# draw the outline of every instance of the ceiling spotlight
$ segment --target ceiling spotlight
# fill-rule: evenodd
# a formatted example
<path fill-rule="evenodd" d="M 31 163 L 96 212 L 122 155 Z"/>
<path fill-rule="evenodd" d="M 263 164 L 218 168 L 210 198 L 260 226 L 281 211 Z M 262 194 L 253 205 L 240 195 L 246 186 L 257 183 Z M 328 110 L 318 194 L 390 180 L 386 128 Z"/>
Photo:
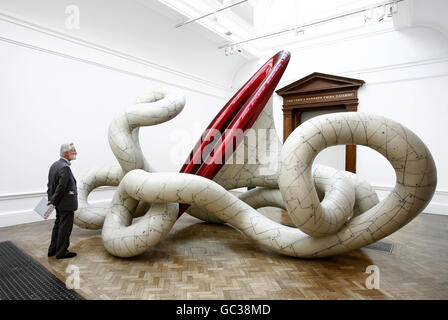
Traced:
<path fill-rule="evenodd" d="M 241 40 L 232 45 L 238 45 L 248 43 L 253 41 L 288 33 L 292 34 L 293 31 L 296 35 L 303 33 L 299 30 L 305 29 L 308 27 L 322 24 L 348 17 L 349 16 L 364 14 L 364 23 L 375 21 L 381 22 L 397 12 L 398 8 L 397 4 L 405 0 L 388 0 L 376 4 L 355 9 L 335 15 L 330 16 L 317 20 L 301 24 L 294 27 L 289 27 L 269 33 L 267 33 L 250 38 Z M 218 46 L 218 49 L 224 49 L 230 46 L 229 44 L 225 44 Z M 231 50 L 225 50 L 230 54 Z M 386 5 L 389 5 L 386 11 Z"/>
<path fill-rule="evenodd" d="M 240 49 L 238 45 L 231 45 L 229 46 L 224 48 L 224 51 L 226 56 L 231 55 L 232 55 L 238 52 L 239 53 L 243 51 Z"/>
<path fill-rule="evenodd" d="M 373 13 L 373 9 L 371 8 L 367 10 L 364 13 L 364 22 L 366 23 L 372 20 Z"/>
<path fill-rule="evenodd" d="M 388 7 L 386 11 L 387 11 L 387 17 L 391 17 L 398 12 L 398 6 L 396 2 L 393 3 L 388 5 Z"/>
<path fill-rule="evenodd" d="M 382 6 L 378 8 L 377 7 L 376 13 L 376 17 L 378 22 L 379 22 L 383 21 L 386 14 L 386 6 Z"/>

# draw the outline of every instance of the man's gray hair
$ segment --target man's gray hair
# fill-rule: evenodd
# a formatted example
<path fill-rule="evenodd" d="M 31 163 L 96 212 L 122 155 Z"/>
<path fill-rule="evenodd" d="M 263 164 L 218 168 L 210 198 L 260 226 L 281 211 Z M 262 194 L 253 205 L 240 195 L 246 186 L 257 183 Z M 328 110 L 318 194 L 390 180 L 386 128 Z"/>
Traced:
<path fill-rule="evenodd" d="M 64 157 L 65 153 L 66 152 L 71 150 L 71 148 L 74 144 L 71 142 L 69 143 L 65 143 L 61 145 L 60 150 L 60 156 L 63 157 Z"/>

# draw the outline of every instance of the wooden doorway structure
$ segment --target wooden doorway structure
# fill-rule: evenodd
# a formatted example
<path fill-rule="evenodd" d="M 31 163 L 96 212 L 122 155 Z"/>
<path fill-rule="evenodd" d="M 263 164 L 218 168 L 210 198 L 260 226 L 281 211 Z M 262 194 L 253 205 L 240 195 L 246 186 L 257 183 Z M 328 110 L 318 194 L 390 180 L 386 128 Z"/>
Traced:
<path fill-rule="evenodd" d="M 363 80 L 349 78 L 315 72 L 276 91 L 277 94 L 283 97 L 283 140 L 284 142 L 291 132 L 302 123 L 302 114 L 307 111 L 336 110 L 351 112 L 356 112 L 358 105 L 358 89 L 364 84 Z M 345 170 L 356 173 L 356 145 L 347 145 L 346 149 Z"/>

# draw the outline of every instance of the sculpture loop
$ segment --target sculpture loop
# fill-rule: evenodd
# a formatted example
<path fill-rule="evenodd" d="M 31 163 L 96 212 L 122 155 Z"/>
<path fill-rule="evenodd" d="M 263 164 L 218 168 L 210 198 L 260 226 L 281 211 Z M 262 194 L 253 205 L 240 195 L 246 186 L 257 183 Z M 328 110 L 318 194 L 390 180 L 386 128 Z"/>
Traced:
<path fill-rule="evenodd" d="M 88 203 L 88 195 L 96 188 L 102 186 L 118 186 L 121 180 L 126 173 L 135 169 L 143 169 L 149 171 L 155 171 L 148 163 L 141 150 L 139 139 L 139 130 L 140 126 L 150 126 L 162 123 L 168 121 L 173 118 L 181 112 L 185 104 L 185 97 L 178 94 L 167 93 L 159 88 L 137 98 L 135 103 L 123 111 L 114 116 L 109 127 L 108 134 L 109 143 L 114 154 L 121 166 L 113 166 L 94 168 L 84 173 L 78 180 L 78 193 L 79 207 L 75 214 L 74 223 L 83 228 L 90 229 L 98 229 L 102 228 L 106 214 L 110 211 L 110 207 L 96 207 Z M 145 214 L 149 207 L 148 205 L 141 204 L 134 215 L 137 217 Z"/>
<path fill-rule="evenodd" d="M 374 242 L 390 234 L 406 224 L 426 206 L 433 194 L 436 182 L 436 169 L 431 155 L 420 139 L 406 128 L 391 120 L 378 116 L 356 113 L 343 113 L 320 116 L 308 121 L 306 126 L 297 128 L 288 139 L 282 152 L 282 164 L 280 172 L 280 192 L 287 208 L 291 208 L 289 195 L 299 191 L 298 198 L 305 204 L 311 203 L 317 196 L 314 188 L 298 188 L 296 182 L 301 175 L 311 178 L 311 162 L 320 150 L 331 145 L 345 143 L 361 144 L 372 147 L 387 156 L 396 169 L 397 175 L 397 185 L 386 199 L 359 215 L 345 222 L 342 228 L 332 234 L 317 237 L 306 235 L 298 229 L 281 225 L 269 219 L 213 181 L 202 177 L 179 173 L 150 173 L 139 170 L 133 170 L 124 177 L 120 185 L 111 214 L 107 216 L 102 233 L 106 249 L 112 254 L 123 257 L 133 256 L 147 250 L 149 246 L 150 233 L 156 233 L 159 239 L 168 231 L 174 220 L 176 207 L 159 207 L 153 213 L 148 212 L 144 220 L 131 225 L 132 210 L 138 201 L 163 204 L 172 203 L 189 203 L 210 212 L 239 230 L 264 247 L 279 253 L 302 258 L 321 257 L 347 252 Z M 337 125 L 342 138 L 345 132 L 363 127 L 365 137 L 338 139 L 333 130 Z M 321 214 L 320 219 L 314 219 L 314 223 L 318 222 L 326 227 L 325 217 Z M 159 227 L 150 221 L 156 217 L 163 222 Z M 309 215 L 310 207 L 306 205 L 304 212 Z M 340 186 L 337 178 L 332 185 Z M 324 136 L 312 140 L 318 134 Z M 278 198 L 269 203 L 279 202 Z M 314 205 L 320 206 L 318 199 Z M 302 167 L 304 171 L 295 171 Z M 331 186 L 328 191 L 332 192 Z"/>
<path fill-rule="evenodd" d="M 180 172 L 185 173 L 191 173 L 211 179 L 213 179 L 223 166 L 228 157 L 235 151 L 242 141 L 244 136 L 237 133 L 252 128 L 252 127 L 267 104 L 282 76 L 290 60 L 290 53 L 286 51 L 280 51 L 265 63 L 246 83 L 230 100 L 221 110 L 209 125 L 182 167 Z M 205 159 L 202 159 L 204 155 L 204 149 L 214 146 L 214 153 L 206 155 Z M 213 139 L 214 131 L 218 131 L 222 136 L 221 139 Z M 189 207 L 184 205 L 180 207 L 179 216 Z"/>
<path fill-rule="evenodd" d="M 307 121 L 294 130 L 283 146 L 276 133 L 272 113 L 272 93 L 289 61 L 289 52 L 280 52 L 266 63 L 223 109 L 209 126 L 222 132 L 222 140 L 213 142 L 218 150 L 207 158 L 225 162 L 192 163 L 211 141 L 200 141 L 179 173 L 167 172 L 155 173 L 141 151 L 138 137 L 139 127 L 159 124 L 171 119 L 181 112 L 185 104 L 185 97 L 156 90 L 138 99 L 136 103 L 114 117 L 109 128 L 109 143 L 120 165 L 88 170 L 79 180 L 79 208 L 75 213 L 75 224 L 85 228 L 102 228 L 103 243 L 108 252 L 118 257 L 131 257 L 142 253 L 158 244 L 171 229 L 180 213 L 191 205 L 187 213 L 207 221 L 228 223 L 265 248 L 290 256 L 304 258 L 323 257 L 343 253 L 365 246 L 389 235 L 405 225 L 424 209 L 433 196 L 437 182 L 436 167 L 430 152 L 421 140 L 403 125 L 381 116 L 362 113 L 338 113 L 319 116 Z M 381 153 L 392 165 L 396 173 L 396 184 L 392 192 L 380 202 L 372 187 L 358 175 L 324 166 L 312 165 L 318 153 L 329 146 L 351 144 L 367 146 Z M 225 151 L 233 137 L 231 133 L 224 132 L 226 128 L 255 130 L 256 145 L 251 145 L 248 137 L 239 139 L 231 150 L 239 158 L 246 148 L 257 155 L 253 163 L 233 163 Z M 92 190 L 103 185 L 118 186 L 110 206 L 101 208 L 89 205 L 87 199 Z M 296 227 L 284 226 L 269 219 L 255 209 L 265 206 L 273 206 L 285 209 Z M 247 186 L 258 187 L 237 197 L 227 190 Z M 267 129 L 271 133 L 267 136 L 263 135 Z"/>

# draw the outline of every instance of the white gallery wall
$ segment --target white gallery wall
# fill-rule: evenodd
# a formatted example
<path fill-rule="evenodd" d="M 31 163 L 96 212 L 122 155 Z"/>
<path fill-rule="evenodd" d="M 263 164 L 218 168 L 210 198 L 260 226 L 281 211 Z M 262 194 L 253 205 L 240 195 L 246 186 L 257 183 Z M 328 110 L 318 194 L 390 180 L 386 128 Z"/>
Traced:
<path fill-rule="evenodd" d="M 145 6 L 146 0 L 38 0 L 0 0 L 0 227 L 42 220 L 32 209 L 45 193 L 49 166 L 58 158 L 59 144 L 72 140 L 78 149 L 78 159 L 71 164 L 75 175 L 95 166 L 118 164 L 110 150 L 107 139 L 108 124 L 114 115 L 133 102 L 136 96 L 153 87 L 161 87 L 182 92 L 186 97 L 186 107 L 178 117 L 161 125 L 140 129 L 140 138 L 143 151 L 149 162 L 159 171 L 177 171 L 198 137 L 214 116 L 235 92 L 269 56 L 249 61 L 238 55 L 226 56 L 217 48 L 221 40 L 194 24 L 176 30 L 173 26 L 183 18 L 159 9 L 155 0 L 151 7 Z M 396 120 L 413 130 L 428 146 L 436 161 L 439 179 L 436 195 L 425 212 L 448 214 L 448 155 L 444 141 L 447 134 L 448 104 L 445 91 L 448 86 L 448 40 L 439 10 L 439 18 L 427 13 L 413 16 L 413 20 L 398 21 L 395 28 L 383 29 L 364 36 L 330 39 L 318 43 L 292 44 L 287 47 L 273 49 L 270 55 L 283 48 L 291 51 L 291 61 L 278 89 L 315 71 L 362 79 L 367 83 L 359 91 L 359 111 L 378 113 Z M 382 198 L 394 185 L 394 173 L 387 161 L 374 152 L 358 146 L 357 168 L 359 174 L 373 184 Z M 336 147 L 322 153 L 317 161 L 343 168 L 343 148 Z M 69 4 L 76 4 L 80 10 L 80 29 L 67 29 L 65 24 L 67 17 L 65 10 Z M 113 193 L 113 188 L 99 188 L 89 198 L 96 203 L 108 201 Z M 274 96 L 274 112 L 278 133 L 282 133 L 281 97 Z"/>
<path fill-rule="evenodd" d="M 108 124 L 114 115 L 132 103 L 137 96 L 154 87 L 182 92 L 186 97 L 186 106 L 179 116 L 168 122 L 154 127 L 140 128 L 142 150 L 151 164 L 159 171 L 178 171 L 198 137 L 232 94 L 230 86 L 237 67 L 246 61 L 240 57 L 226 57 L 204 33 L 199 33 L 192 28 L 175 29 L 176 19 L 159 13 L 136 1 L 75 1 L 80 9 L 80 30 L 67 29 L 65 7 L 74 1 L 48 0 L 31 1 L 11 0 L 0 0 L 0 144 L 1 148 L 0 167 L 0 227 L 42 220 L 32 209 L 45 193 L 49 166 L 59 158 L 59 145 L 69 140 L 75 143 L 78 151 L 78 159 L 71 164 L 75 175 L 95 166 L 118 164 L 110 150 L 107 138 Z M 95 203 L 111 199 L 114 189 L 105 187 L 94 192 L 89 199 Z"/>
<path fill-rule="evenodd" d="M 291 51 L 291 60 L 278 88 L 285 86 L 314 72 L 319 72 L 364 80 L 365 84 L 359 90 L 359 102 L 358 111 L 378 114 L 396 120 L 412 130 L 423 140 L 430 150 L 435 160 L 438 172 L 438 187 L 433 199 L 424 212 L 439 214 L 448 214 L 448 152 L 446 140 L 448 133 L 448 99 L 447 95 L 448 83 L 448 30 L 443 26 L 447 23 L 441 20 L 440 13 L 444 7 L 448 11 L 448 2 L 434 1 L 438 6 L 423 6 L 421 1 L 416 1 L 413 8 L 402 7 L 401 13 L 394 25 L 359 36 L 341 37 L 330 37 L 317 43 L 311 41 L 307 44 L 299 41 L 286 47 L 273 49 L 271 56 L 278 50 L 285 49 Z M 357 173 L 372 184 L 381 198 L 385 197 L 395 184 L 395 174 L 392 167 L 383 156 L 368 148 L 357 146 Z M 341 146 L 328 148 L 318 155 L 316 162 L 344 169 L 345 148 Z M 235 78 L 233 87 L 238 87 L 266 61 L 267 56 L 255 61 L 251 61 L 241 68 Z M 282 137 L 283 127 L 282 99 L 278 95 L 274 100 L 274 116 L 278 133 Z M 309 114 L 304 120 L 311 118 Z"/>

